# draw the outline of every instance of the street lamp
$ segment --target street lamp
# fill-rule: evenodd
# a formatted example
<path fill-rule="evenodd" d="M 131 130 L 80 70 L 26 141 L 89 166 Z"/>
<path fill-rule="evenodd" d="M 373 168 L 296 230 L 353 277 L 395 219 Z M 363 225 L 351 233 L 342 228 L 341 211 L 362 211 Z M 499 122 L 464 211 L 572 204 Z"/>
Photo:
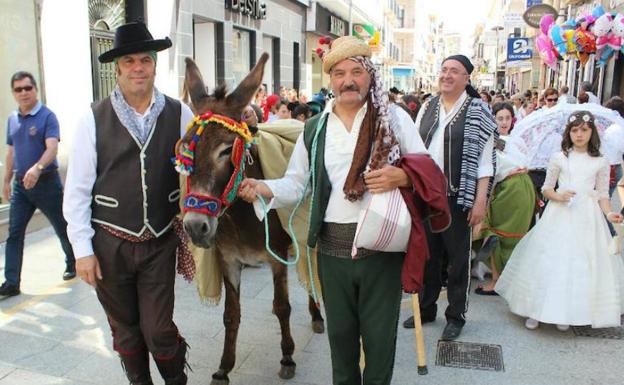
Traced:
<path fill-rule="evenodd" d="M 505 28 L 501 26 L 495 26 L 491 28 L 491 30 L 496 32 L 496 50 L 495 59 L 496 63 L 495 72 L 495 88 L 498 89 L 498 82 L 499 52 L 499 31 L 503 30 Z"/>

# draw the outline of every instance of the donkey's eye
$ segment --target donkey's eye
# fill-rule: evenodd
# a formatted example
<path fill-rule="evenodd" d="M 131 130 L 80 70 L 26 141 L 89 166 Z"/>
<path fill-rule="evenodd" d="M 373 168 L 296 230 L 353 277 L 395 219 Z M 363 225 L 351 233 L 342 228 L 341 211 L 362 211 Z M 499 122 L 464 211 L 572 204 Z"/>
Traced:
<path fill-rule="evenodd" d="M 229 147 L 220 152 L 219 157 L 227 157 L 231 156 L 233 146 L 229 146 Z"/>

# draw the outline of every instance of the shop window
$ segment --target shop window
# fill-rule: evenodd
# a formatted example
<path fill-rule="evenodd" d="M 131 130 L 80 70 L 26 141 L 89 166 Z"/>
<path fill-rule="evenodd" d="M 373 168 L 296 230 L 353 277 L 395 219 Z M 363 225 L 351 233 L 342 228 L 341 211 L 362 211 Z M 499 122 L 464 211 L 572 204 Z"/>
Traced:
<path fill-rule="evenodd" d="M 262 41 L 262 51 L 269 54 L 269 59 L 266 64 L 262 82 L 268 95 L 274 93 L 273 70 L 273 38 L 269 36 L 263 36 Z"/>
<path fill-rule="evenodd" d="M 280 79 L 281 75 L 280 70 L 281 60 L 280 56 L 281 48 L 281 43 L 279 38 L 273 38 L 273 50 L 272 54 L 273 58 L 273 68 L 272 68 L 274 83 L 274 87 L 273 89 L 274 93 L 279 93 L 280 85 Z"/>
<path fill-rule="evenodd" d="M 194 59 L 203 77 L 206 86 L 211 90 L 215 88 L 217 84 L 217 62 L 218 56 L 217 44 L 216 23 L 199 20 L 195 20 L 193 27 L 193 53 Z"/>
<path fill-rule="evenodd" d="M 232 44 L 232 49 L 233 53 L 232 60 L 232 74 L 234 78 L 234 84 L 239 84 L 249 72 L 251 68 L 250 64 L 252 58 L 251 47 L 251 34 L 247 31 L 238 29 L 234 29 Z"/>
<path fill-rule="evenodd" d="M 293 46 L 293 88 L 295 88 L 299 93 L 300 85 L 300 67 L 301 63 L 300 56 L 299 43 L 294 41 Z"/>
<path fill-rule="evenodd" d="M 624 74 L 624 58 L 620 55 L 616 60 L 614 65 L 613 76 L 613 80 L 612 85 L 610 89 L 611 93 L 609 94 L 612 96 L 620 96 L 624 95 L 624 80 L 623 82 Z"/>

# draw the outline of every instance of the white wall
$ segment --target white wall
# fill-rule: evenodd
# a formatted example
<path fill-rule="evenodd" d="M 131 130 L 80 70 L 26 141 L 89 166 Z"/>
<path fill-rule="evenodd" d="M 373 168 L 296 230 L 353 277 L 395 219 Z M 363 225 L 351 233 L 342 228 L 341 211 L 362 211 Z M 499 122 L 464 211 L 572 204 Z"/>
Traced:
<path fill-rule="evenodd" d="M 41 37 L 45 83 L 45 90 L 48 107 L 57 115 L 60 124 L 61 140 L 59 148 L 59 160 L 61 164 L 61 168 L 65 168 L 68 151 L 71 147 L 79 116 L 86 111 L 93 100 L 91 65 L 90 59 L 91 55 L 89 36 L 88 3 L 83 0 L 44 0 L 42 4 L 41 27 Z"/>
<path fill-rule="evenodd" d="M 172 97 L 177 98 L 179 94 L 178 62 L 176 54 L 180 47 L 176 43 L 176 30 L 179 18 L 175 9 L 176 0 L 148 0 L 146 5 L 147 21 L 148 28 L 155 39 L 161 39 L 167 36 L 172 40 L 174 46 L 158 53 L 155 86 L 162 92 Z"/>
<path fill-rule="evenodd" d="M 39 53 L 37 49 L 37 34 L 35 9 L 33 1 L 0 0 L 0 47 L 0 105 L 0 163 L 4 165 L 6 153 L 6 124 L 9 114 L 17 108 L 17 104 L 12 94 L 10 86 L 10 78 L 17 70 L 24 70 L 32 73 L 38 82 L 39 98 L 43 97 L 45 93 L 44 86 L 40 72 Z M 0 174 L 4 175 L 3 165 L 0 169 Z"/>

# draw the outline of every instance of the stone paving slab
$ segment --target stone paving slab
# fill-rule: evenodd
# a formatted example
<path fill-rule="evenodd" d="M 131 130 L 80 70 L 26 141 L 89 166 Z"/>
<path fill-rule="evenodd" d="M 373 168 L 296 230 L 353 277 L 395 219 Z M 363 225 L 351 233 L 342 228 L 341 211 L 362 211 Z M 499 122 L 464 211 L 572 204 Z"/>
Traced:
<path fill-rule="evenodd" d="M 24 294 L 0 302 L 0 385 L 42 384 L 105 385 L 126 383 L 118 358 L 111 348 L 111 335 L 103 312 L 92 288 L 79 281 L 64 282 L 59 278 L 64 266 L 61 250 L 51 228 L 27 235 L 23 281 Z M 441 316 L 433 323 L 424 326 L 429 374 L 424 376 L 417 375 L 414 332 L 399 325 L 393 385 L 421 384 L 538 385 L 583 385 L 624 384 L 624 341 L 575 337 L 572 331 L 560 332 L 550 325 L 543 325 L 533 332 L 523 327 L 524 320 L 511 314 L 502 298 L 471 295 L 468 321 L 460 339 L 465 342 L 496 344 L 503 346 L 504 372 L 497 372 L 439 367 L 435 365 L 437 342 L 445 323 Z M 317 336 L 310 330 L 310 317 L 307 310 L 307 295 L 298 285 L 295 271 L 289 271 L 292 313 L 291 326 L 296 346 L 294 358 L 298 366 L 295 379 L 287 381 L 279 379 L 280 339 L 278 320 L 272 313 L 272 285 L 270 268 L 263 266 L 259 268 L 248 268 L 243 271 L 241 300 L 242 316 L 237 349 L 237 362 L 230 376 L 232 385 L 331 385 L 330 353 L 326 334 Z M 208 306 L 199 300 L 195 286 L 178 279 L 176 289 L 175 321 L 190 344 L 189 360 L 194 371 L 189 374 L 189 385 L 207 384 L 220 362 L 224 331 L 222 318 L 223 302 L 217 306 Z M 411 314 L 410 296 L 404 296 L 400 318 L 401 322 Z M 154 384 L 163 384 L 153 364 Z M 439 301 L 440 309 L 445 307 L 444 294 Z M 0 274 L 4 262 L 0 258 Z"/>

